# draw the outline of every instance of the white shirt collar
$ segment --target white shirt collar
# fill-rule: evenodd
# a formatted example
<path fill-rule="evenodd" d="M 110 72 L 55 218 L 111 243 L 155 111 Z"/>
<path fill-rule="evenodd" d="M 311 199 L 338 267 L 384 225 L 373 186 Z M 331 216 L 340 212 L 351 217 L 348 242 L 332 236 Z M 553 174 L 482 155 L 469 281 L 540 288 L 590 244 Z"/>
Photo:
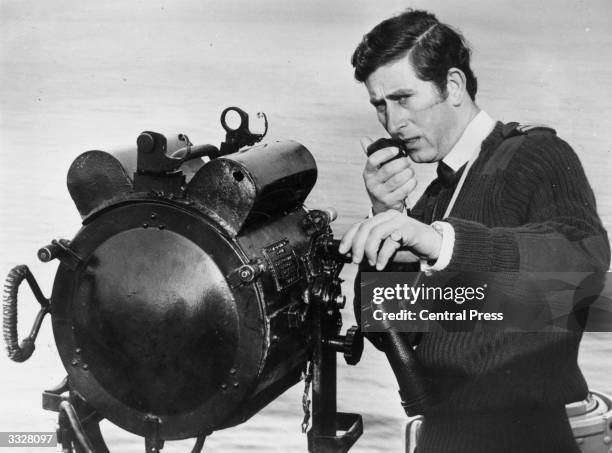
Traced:
<path fill-rule="evenodd" d="M 485 112 L 481 110 L 471 121 L 467 126 L 459 139 L 447 155 L 441 160 L 455 171 L 459 170 L 474 154 L 480 147 L 485 138 L 491 133 L 495 125 L 495 121 Z"/>

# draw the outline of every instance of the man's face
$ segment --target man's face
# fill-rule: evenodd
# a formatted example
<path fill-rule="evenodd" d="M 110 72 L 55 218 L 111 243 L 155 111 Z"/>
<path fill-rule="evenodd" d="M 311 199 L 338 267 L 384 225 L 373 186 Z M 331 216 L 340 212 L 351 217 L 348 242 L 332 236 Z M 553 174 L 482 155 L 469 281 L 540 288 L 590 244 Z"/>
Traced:
<path fill-rule="evenodd" d="M 456 118 L 448 98 L 443 98 L 433 83 L 420 80 L 415 73 L 408 55 L 378 68 L 365 81 L 371 104 L 375 106 L 379 121 L 393 138 L 401 141 L 412 160 L 416 162 L 432 162 L 440 160 L 449 152 L 455 142 L 451 143 L 451 136 L 456 128 Z"/>

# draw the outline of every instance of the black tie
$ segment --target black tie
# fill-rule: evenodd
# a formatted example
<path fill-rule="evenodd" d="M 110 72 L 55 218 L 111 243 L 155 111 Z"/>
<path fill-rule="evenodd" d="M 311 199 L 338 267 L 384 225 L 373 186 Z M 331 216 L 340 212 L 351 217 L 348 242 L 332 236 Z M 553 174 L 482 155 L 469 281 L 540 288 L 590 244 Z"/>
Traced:
<path fill-rule="evenodd" d="M 465 167 L 465 165 L 455 172 L 448 165 L 441 161 L 439 161 L 437 169 L 437 177 L 426 190 L 427 201 L 424 210 L 423 220 L 427 223 L 431 223 L 434 219 L 435 214 L 440 215 L 439 211 L 441 207 L 439 204 L 440 193 L 442 189 L 451 190 L 458 182 Z"/>
<path fill-rule="evenodd" d="M 440 161 L 437 168 L 437 174 L 438 178 L 442 184 L 446 187 L 450 187 L 456 184 L 461 176 L 462 171 L 463 167 L 459 170 L 455 172 L 451 167 L 444 163 L 445 162 Z"/>

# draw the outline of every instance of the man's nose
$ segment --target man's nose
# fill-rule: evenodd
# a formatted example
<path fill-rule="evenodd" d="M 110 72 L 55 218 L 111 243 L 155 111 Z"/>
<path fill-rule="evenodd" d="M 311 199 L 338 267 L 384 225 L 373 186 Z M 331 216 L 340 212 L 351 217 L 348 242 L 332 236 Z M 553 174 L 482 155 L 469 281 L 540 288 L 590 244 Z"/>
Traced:
<path fill-rule="evenodd" d="M 400 108 L 392 103 L 389 104 L 386 110 L 386 122 L 385 126 L 390 135 L 397 136 L 401 130 L 407 126 L 408 120 L 408 116 L 406 113 L 405 109 Z"/>

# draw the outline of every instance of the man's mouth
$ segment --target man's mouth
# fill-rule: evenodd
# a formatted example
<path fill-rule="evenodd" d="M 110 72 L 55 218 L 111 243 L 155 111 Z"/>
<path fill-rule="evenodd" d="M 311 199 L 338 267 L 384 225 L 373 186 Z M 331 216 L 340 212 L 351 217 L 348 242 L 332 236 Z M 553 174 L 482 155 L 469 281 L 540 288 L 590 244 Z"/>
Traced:
<path fill-rule="evenodd" d="M 402 144 L 404 149 L 407 151 L 413 149 L 420 139 L 420 136 L 416 136 L 406 139 L 402 140 Z"/>

